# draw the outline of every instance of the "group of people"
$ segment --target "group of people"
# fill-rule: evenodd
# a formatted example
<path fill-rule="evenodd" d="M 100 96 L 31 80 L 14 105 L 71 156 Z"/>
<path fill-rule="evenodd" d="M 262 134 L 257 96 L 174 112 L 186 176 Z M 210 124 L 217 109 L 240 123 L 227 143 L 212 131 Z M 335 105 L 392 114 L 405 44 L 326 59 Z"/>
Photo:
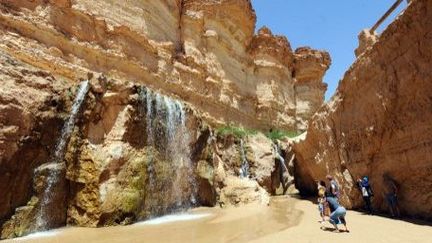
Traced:
<path fill-rule="evenodd" d="M 349 232 L 345 218 L 346 214 L 346 209 L 340 205 L 339 201 L 339 197 L 340 193 L 338 184 L 331 175 L 327 175 L 326 178 L 329 184 L 327 188 L 325 181 L 318 181 L 318 202 L 320 214 L 322 220 L 319 222 L 324 223 L 328 217 L 330 223 L 334 226 L 336 231 L 340 232 L 338 224 L 343 224 L 345 232 Z"/>
<path fill-rule="evenodd" d="M 318 191 L 318 206 L 321 218 L 320 223 L 323 223 L 328 220 L 335 228 L 339 232 L 340 230 L 338 225 L 343 223 L 345 232 L 349 232 L 345 218 L 346 214 L 346 209 L 340 205 L 339 200 L 340 193 L 339 186 L 335 179 L 331 175 L 327 175 L 326 178 L 328 182 L 328 187 L 325 181 L 317 181 Z M 400 212 L 397 199 L 398 189 L 396 182 L 387 174 L 383 174 L 383 186 L 382 195 L 388 205 L 392 217 L 400 217 Z M 368 214 L 373 214 L 372 199 L 374 193 L 370 184 L 368 176 L 365 176 L 357 179 L 357 184 L 361 192 L 364 202 L 365 209 Z"/>

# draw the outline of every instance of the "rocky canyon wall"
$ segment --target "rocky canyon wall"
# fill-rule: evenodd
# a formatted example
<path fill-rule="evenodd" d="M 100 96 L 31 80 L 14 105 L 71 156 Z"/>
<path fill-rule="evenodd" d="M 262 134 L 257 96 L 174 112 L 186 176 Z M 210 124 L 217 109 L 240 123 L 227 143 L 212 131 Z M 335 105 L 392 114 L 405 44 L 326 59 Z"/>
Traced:
<path fill-rule="evenodd" d="M 4 223 L 7 218 L 11 216 L 15 208 L 25 205 L 32 195 L 32 187 L 34 171 L 42 162 L 48 160 L 55 148 L 55 137 L 59 137 L 64 115 L 64 108 L 68 104 L 61 98 L 67 87 L 65 81 L 55 77 L 51 74 L 18 61 L 4 52 L 0 52 L 1 67 L 0 72 L 1 85 L 0 94 L 0 179 L 1 186 L 0 209 L 0 224 Z"/>
<path fill-rule="evenodd" d="M 294 146 L 297 156 L 296 176 L 298 188 L 305 193 L 315 191 L 314 180 L 325 179 L 326 174 L 334 175 L 342 187 L 341 203 L 351 208 L 359 206 L 363 203 L 355 181 L 358 177 L 369 176 L 375 195 L 373 202 L 375 208 L 379 210 L 388 210 L 383 195 L 383 175 L 387 174 L 396 181 L 399 188 L 399 202 L 404 214 L 432 219 L 432 140 L 432 70 L 432 0 L 417 0 L 411 2 L 407 9 L 379 36 L 376 43 L 359 56 L 340 82 L 336 93 L 328 103 L 321 107 L 311 120 L 306 140 Z"/>
<path fill-rule="evenodd" d="M 21 163 L 8 165 L 7 175 L 21 175 L 16 178 L 5 177 L 5 187 L 10 204 L 3 202 L 1 238 L 8 238 L 25 235 L 32 232 L 54 228 L 66 225 L 88 227 L 123 225 L 200 205 L 228 207 L 257 202 L 268 205 L 270 194 L 282 193 L 280 187 L 292 185 L 292 160 L 291 141 L 280 141 L 280 152 L 276 151 L 271 140 L 260 133 L 239 138 L 231 134 L 219 134 L 209 126 L 186 104 L 130 82 L 124 83 L 118 80 L 108 80 L 103 76 L 90 80 L 90 88 L 79 114 L 61 161 L 53 161 L 51 150 L 56 150 L 51 138 L 41 139 L 40 143 L 30 143 L 39 138 L 37 127 L 16 151 L 30 151 L 23 155 L 36 154 L 40 157 L 23 157 Z M 44 97 L 45 105 L 35 104 L 34 118 L 44 115 L 53 120 L 50 134 L 42 129 L 43 136 L 63 137 L 60 132 L 66 109 L 70 110 L 73 98 L 77 93 L 77 88 L 72 88 L 56 97 Z M 246 175 L 242 176 L 243 163 L 247 163 Z M 284 170 L 277 156 L 282 156 L 283 167 L 291 170 Z M 33 84 L 31 78 L 25 85 Z M 53 76 L 51 82 L 58 83 Z M 17 62 L 14 69 L 19 67 Z"/>
<path fill-rule="evenodd" d="M 290 130 L 306 129 L 306 121 L 322 103 L 326 88 L 321 79 L 331 63 L 328 53 L 307 48 L 302 48 L 294 52 L 285 37 L 274 36 L 266 27 L 254 35 L 256 17 L 249 0 L 202 1 L 184 0 L 151 1 L 147 0 L 122 2 L 107 0 L 102 1 L 70 0 L 54 1 L 0 0 L 0 13 L 1 49 L 20 60 L 75 82 L 89 71 L 96 73 L 103 73 L 110 78 L 133 81 L 175 96 L 186 101 L 202 112 L 203 117 L 213 124 L 234 123 L 261 129 L 278 128 Z"/>
<path fill-rule="evenodd" d="M 290 130 L 305 130 L 308 119 L 322 103 L 326 87 L 321 79 L 331 63 L 328 53 L 307 48 L 292 50 L 287 38 L 273 35 L 269 29 L 263 28 L 255 34 L 255 14 L 248 0 L 201 1 L 185 0 L 98 1 L 76 0 L 0 0 L 0 111 L 0 221 L 2 239 L 69 224 L 93 227 L 128 223 L 197 205 L 237 205 L 256 201 L 267 203 L 269 194 L 280 191 L 279 185 L 292 179 L 281 168 L 270 140 L 261 134 L 243 139 L 214 135 L 215 126 L 228 123 L 264 130 L 271 128 Z M 80 81 L 89 79 L 90 89 L 81 108 L 77 108 L 77 119 L 70 136 L 65 139 L 65 156 L 54 159 L 60 138 L 64 135 L 62 128 L 68 122 Z M 247 177 L 241 178 L 239 171 L 247 159 L 250 169 Z M 292 167 L 291 152 L 285 152 L 285 168 Z"/>

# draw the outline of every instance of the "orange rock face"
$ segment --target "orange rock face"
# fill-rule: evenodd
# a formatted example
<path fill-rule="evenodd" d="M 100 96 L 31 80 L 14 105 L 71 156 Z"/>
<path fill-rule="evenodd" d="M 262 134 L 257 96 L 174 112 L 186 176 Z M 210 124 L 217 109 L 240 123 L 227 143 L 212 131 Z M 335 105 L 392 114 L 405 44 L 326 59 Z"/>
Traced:
<path fill-rule="evenodd" d="M 43 161 L 48 159 L 50 151 L 54 149 L 55 142 L 52 138 L 58 136 L 63 122 L 61 118 L 63 103 L 59 94 L 65 90 L 64 82 L 48 73 L 25 64 L 0 51 L 0 61 L 1 65 L 0 74 L 1 85 L 0 94 L 0 189 L 2 193 L 0 200 L 0 222 L 11 215 L 16 207 L 24 205 L 28 201 L 32 191 L 32 180 L 35 168 Z"/>
<path fill-rule="evenodd" d="M 314 180 L 324 179 L 326 174 L 334 174 L 342 187 L 342 203 L 349 207 L 359 207 L 362 203 L 359 190 L 356 188 L 355 181 L 358 177 L 369 176 L 375 192 L 373 203 L 376 209 L 387 210 L 387 205 L 382 195 L 383 189 L 383 174 L 388 173 L 399 185 L 399 202 L 403 212 L 408 215 L 414 215 L 432 219 L 432 139 L 431 135 L 432 129 L 432 74 L 431 70 L 432 62 L 432 34 L 432 0 L 419 0 L 411 3 L 406 11 L 385 30 L 374 45 L 363 53 L 346 73 L 331 101 L 320 109 L 311 120 L 306 140 L 296 145 L 295 150 L 297 154 L 297 186 L 304 192 L 312 192 L 315 187 Z"/>
<path fill-rule="evenodd" d="M 88 226 L 98 226 L 127 223 L 144 218 L 153 213 L 162 214 L 175 203 L 161 196 L 141 202 L 150 192 L 142 185 L 147 178 L 146 169 L 152 170 L 161 177 L 150 193 L 154 193 L 172 184 L 171 175 L 177 170 L 169 167 L 170 161 L 161 155 L 154 169 L 143 163 L 156 148 L 165 154 L 163 141 L 154 146 L 145 146 L 147 135 L 139 105 L 137 89 L 147 87 L 156 93 L 183 101 L 194 122 L 191 126 L 191 148 L 198 133 L 198 122 L 213 127 L 228 123 L 264 130 L 275 128 L 289 130 L 304 130 L 308 119 L 323 102 L 325 89 L 321 79 L 331 63 L 327 52 L 301 48 L 293 52 L 287 38 L 273 35 L 269 29 L 263 28 L 255 34 L 256 15 L 249 0 L 198 1 L 194 0 L 89 1 L 81 0 L 0 0 L 0 130 L 0 209 L 1 238 L 18 236 L 40 229 L 34 221 L 42 200 L 40 190 L 50 180 L 48 175 L 55 166 L 40 166 L 50 161 L 58 137 L 72 104 L 78 81 L 90 79 L 91 92 L 66 150 L 65 167 L 58 168 L 65 194 L 54 199 L 61 202 L 47 228 L 63 225 L 67 223 Z M 215 205 L 215 195 L 224 196 L 226 202 L 266 201 L 268 196 L 261 184 L 253 180 L 245 184 L 250 193 L 243 195 L 233 165 L 226 165 L 224 170 L 234 174 L 227 177 L 228 189 L 216 192 L 216 186 L 208 184 L 209 170 L 203 158 L 192 161 L 200 164 L 202 176 L 200 183 L 208 188 L 198 196 L 200 205 Z M 268 185 L 274 163 L 272 155 L 267 155 L 266 164 L 257 160 L 259 174 Z M 63 205 L 63 196 L 68 196 L 67 205 Z M 35 176 L 34 170 L 43 172 Z"/>
<path fill-rule="evenodd" d="M 306 129 L 306 121 L 322 103 L 325 89 L 322 78 L 330 63 L 327 53 L 302 48 L 301 54 L 293 53 L 285 37 L 273 36 L 269 30 L 263 30 L 254 35 L 256 17 L 250 2 L 246 0 L 236 1 L 229 0 L 217 1 L 170 0 L 166 1 L 133 1 L 119 3 L 111 0 L 99 1 L 70 0 L 56 1 L 0 0 L 1 40 L 0 48 L 17 58 L 54 74 L 63 76 L 74 82 L 88 72 L 103 73 L 108 77 L 123 80 L 131 80 L 183 99 L 201 111 L 210 122 L 216 124 L 231 122 L 265 130 L 274 127 L 292 130 Z M 297 86 L 296 75 L 301 82 Z M 303 74 L 313 72 L 305 78 Z"/>

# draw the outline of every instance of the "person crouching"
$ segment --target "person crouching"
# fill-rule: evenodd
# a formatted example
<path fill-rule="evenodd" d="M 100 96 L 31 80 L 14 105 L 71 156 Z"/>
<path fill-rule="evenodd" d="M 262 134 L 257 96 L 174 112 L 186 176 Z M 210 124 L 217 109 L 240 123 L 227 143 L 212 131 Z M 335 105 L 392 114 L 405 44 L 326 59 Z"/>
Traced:
<path fill-rule="evenodd" d="M 340 232 L 338 225 L 340 223 L 344 224 L 345 232 L 349 232 L 345 218 L 346 214 L 346 209 L 338 203 L 338 201 L 333 197 L 326 197 L 326 200 L 329 206 L 331 214 L 330 213 L 329 221 L 335 228 L 337 232 Z"/>

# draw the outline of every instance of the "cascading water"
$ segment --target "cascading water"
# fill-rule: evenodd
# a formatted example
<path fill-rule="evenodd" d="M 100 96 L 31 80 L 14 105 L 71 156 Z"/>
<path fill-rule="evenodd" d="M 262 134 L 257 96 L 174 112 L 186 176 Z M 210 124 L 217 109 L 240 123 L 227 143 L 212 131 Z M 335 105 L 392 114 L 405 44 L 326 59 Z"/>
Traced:
<path fill-rule="evenodd" d="M 279 162 L 280 167 L 282 170 L 282 172 L 288 172 L 288 169 L 285 164 L 285 160 L 281 154 L 281 152 L 280 148 L 277 144 L 273 144 L 273 147 L 276 154 L 276 158 Z"/>
<path fill-rule="evenodd" d="M 285 159 L 283 158 L 279 144 L 273 144 L 273 147 L 276 154 L 276 158 L 279 162 L 279 179 L 282 185 L 283 189 L 283 194 L 285 194 L 288 189 L 288 188 L 294 181 L 293 177 L 290 174 L 290 172 L 285 162 Z M 291 161 L 293 159 L 292 157 Z"/>
<path fill-rule="evenodd" d="M 63 163 L 64 156 L 65 150 L 75 125 L 76 119 L 79 111 L 84 101 L 89 90 L 89 81 L 86 80 L 80 83 L 71 111 L 67 120 L 62 129 L 60 137 L 56 145 L 54 154 L 52 159 L 50 163 L 43 166 L 44 169 L 47 169 L 48 173 L 46 177 L 46 186 L 44 189 L 40 203 L 40 208 L 37 214 L 36 220 L 36 224 L 38 229 L 47 229 L 47 224 L 48 218 L 46 218 L 47 214 L 47 210 L 49 210 L 49 205 L 52 201 L 52 192 L 53 188 L 55 188 L 59 181 L 59 177 L 61 172 L 61 167 L 59 170 L 59 165 Z"/>
<path fill-rule="evenodd" d="M 159 209 L 160 205 L 148 205 L 149 210 L 153 213 L 160 214 L 187 208 L 196 203 L 195 197 L 197 190 L 195 179 L 193 175 L 193 167 L 190 155 L 190 147 L 189 149 L 190 137 L 189 131 L 186 125 L 186 115 L 185 110 L 181 102 L 151 91 L 143 86 L 139 92 L 140 99 L 143 107 L 145 101 L 147 145 L 154 148 L 155 152 L 158 146 L 161 153 L 170 163 L 173 173 L 171 181 L 172 183 L 170 188 L 165 188 L 166 191 L 158 191 L 150 192 L 150 194 L 158 193 L 160 195 L 166 195 L 167 198 L 171 198 L 175 205 L 171 205 L 169 209 Z M 150 153 L 147 166 L 148 180 L 148 187 L 150 191 L 155 188 L 158 188 L 158 181 L 154 156 L 157 155 Z"/>
<path fill-rule="evenodd" d="M 243 178 L 248 178 L 249 174 L 249 163 L 246 158 L 244 147 L 244 143 L 242 138 L 240 141 L 240 146 L 241 162 L 242 160 L 240 171 L 240 177 Z"/>
<path fill-rule="evenodd" d="M 139 96 L 141 101 L 140 110 L 141 110 L 141 114 L 145 114 L 147 140 L 146 142 L 148 146 L 156 147 L 155 146 L 153 127 L 153 122 L 155 117 L 155 113 L 153 107 L 153 102 L 154 98 L 152 92 L 148 89 L 144 88 L 140 88 L 138 92 L 139 92 Z M 156 176 L 154 164 L 154 155 L 152 150 L 149 150 L 147 165 L 148 185 L 150 189 L 149 191 L 156 188 Z M 158 205 L 148 204 L 148 211 L 153 212 L 159 211 L 157 210 Z M 148 193 L 149 194 L 152 192 Z"/>
<path fill-rule="evenodd" d="M 62 160 L 64 155 L 65 149 L 75 125 L 77 115 L 84 101 L 89 90 L 89 81 L 87 80 L 82 82 L 81 82 L 78 88 L 77 94 L 74 101 L 70 115 L 67 121 L 64 125 L 62 131 L 61 136 L 55 150 L 54 159 L 56 163 Z"/>

